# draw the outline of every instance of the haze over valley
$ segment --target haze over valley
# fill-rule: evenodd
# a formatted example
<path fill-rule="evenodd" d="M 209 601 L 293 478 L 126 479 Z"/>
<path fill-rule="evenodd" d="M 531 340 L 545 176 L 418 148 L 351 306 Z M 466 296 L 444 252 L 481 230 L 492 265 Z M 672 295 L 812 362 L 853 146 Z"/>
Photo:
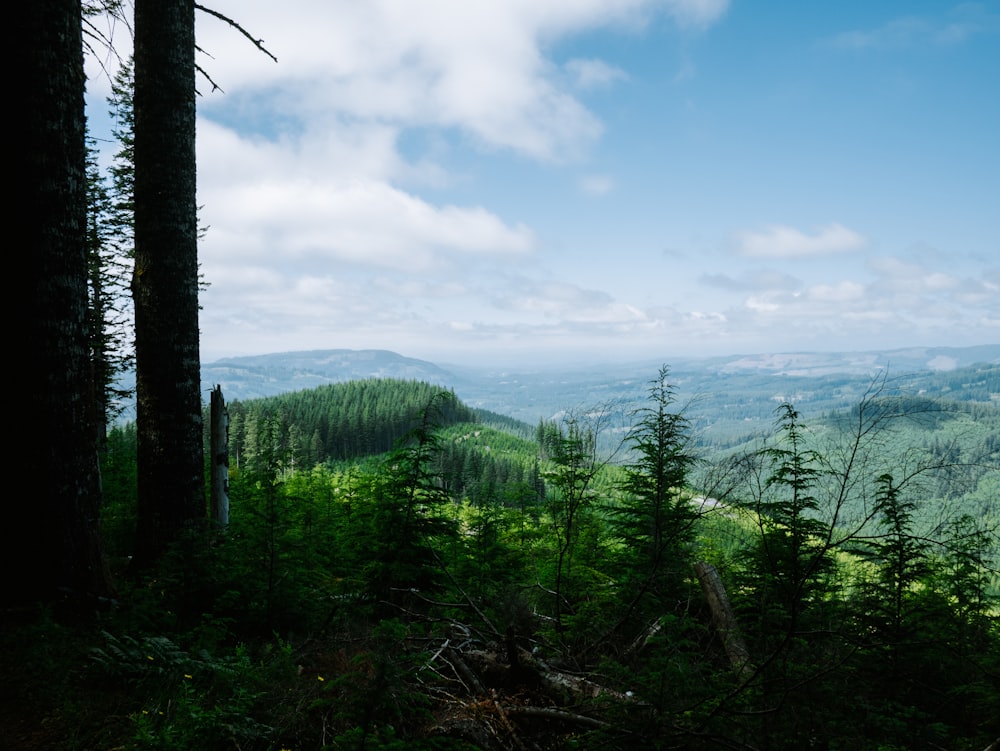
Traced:
<path fill-rule="evenodd" d="M 669 366 L 679 401 L 706 441 L 727 441 L 771 428 L 775 408 L 783 401 L 793 402 L 803 414 L 812 415 L 851 407 L 881 376 L 893 392 L 998 402 L 1000 398 L 1000 344 L 966 348 L 928 347 L 882 351 L 827 353 L 777 353 L 708 358 L 681 358 L 671 361 L 601 363 L 516 369 L 438 364 L 383 350 L 315 350 L 223 359 L 202 365 L 203 390 L 220 384 L 227 400 L 245 400 L 357 379 L 388 378 L 423 381 L 450 389 L 469 406 L 516 418 L 532 425 L 562 413 L 616 403 L 628 408 L 644 400 L 649 382 L 662 364 Z"/>

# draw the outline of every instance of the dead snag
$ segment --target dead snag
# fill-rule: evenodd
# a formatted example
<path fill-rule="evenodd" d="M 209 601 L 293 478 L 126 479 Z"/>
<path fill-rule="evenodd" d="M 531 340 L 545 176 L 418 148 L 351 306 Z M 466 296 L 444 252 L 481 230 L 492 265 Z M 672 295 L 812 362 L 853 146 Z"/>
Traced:
<path fill-rule="evenodd" d="M 711 612 L 713 623 L 723 643 L 725 651 L 735 673 L 741 674 L 749 669 L 750 661 L 749 651 L 737 625 L 734 613 L 723 583 L 715 567 L 707 562 L 697 562 L 694 567 L 702 589 Z"/>

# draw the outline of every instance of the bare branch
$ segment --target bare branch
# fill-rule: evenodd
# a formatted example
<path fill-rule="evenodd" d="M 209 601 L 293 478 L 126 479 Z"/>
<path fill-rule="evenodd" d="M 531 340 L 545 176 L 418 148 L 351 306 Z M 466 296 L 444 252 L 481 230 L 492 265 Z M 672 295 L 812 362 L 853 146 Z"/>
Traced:
<path fill-rule="evenodd" d="M 195 8 L 207 14 L 217 18 L 227 23 L 235 29 L 251 42 L 257 49 L 269 57 L 277 64 L 278 60 L 264 45 L 264 40 L 255 38 L 241 25 L 227 16 L 204 6 L 200 4 L 196 3 Z"/>
<path fill-rule="evenodd" d="M 511 715 L 540 718 L 597 728 L 605 728 L 612 727 L 609 723 L 587 716 L 569 712 L 558 708 L 523 705 L 524 706 L 510 706 L 505 708 L 506 714 Z"/>
<path fill-rule="evenodd" d="M 122 58 L 114 44 L 114 30 L 118 24 L 123 24 L 131 37 L 132 29 L 129 20 L 123 9 L 122 0 L 99 0 L 92 3 L 85 3 L 82 12 L 83 40 L 84 52 L 92 56 L 108 79 L 112 81 L 113 77 L 108 60 L 122 64 Z M 101 29 L 92 19 L 102 16 L 108 19 L 108 30 Z"/>

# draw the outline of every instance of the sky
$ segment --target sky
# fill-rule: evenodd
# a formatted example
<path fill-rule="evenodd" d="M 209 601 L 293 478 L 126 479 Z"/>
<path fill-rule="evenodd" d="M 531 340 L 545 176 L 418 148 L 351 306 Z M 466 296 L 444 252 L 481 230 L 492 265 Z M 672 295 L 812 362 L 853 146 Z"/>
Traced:
<path fill-rule="evenodd" d="M 202 359 L 313 349 L 385 349 L 441 363 L 492 364 L 633 361 L 748 353 L 887 349 L 1000 343 L 1000 2 L 729 0 L 214 0 L 205 4 L 236 22 L 278 59 L 266 57 L 231 25 L 202 11 L 197 14 L 198 64 L 212 79 L 198 79 L 198 196 L 202 225 Z M 107 129 L 107 67 L 88 60 L 91 132 Z M 109 29 L 119 50 L 129 44 L 122 25 Z"/>

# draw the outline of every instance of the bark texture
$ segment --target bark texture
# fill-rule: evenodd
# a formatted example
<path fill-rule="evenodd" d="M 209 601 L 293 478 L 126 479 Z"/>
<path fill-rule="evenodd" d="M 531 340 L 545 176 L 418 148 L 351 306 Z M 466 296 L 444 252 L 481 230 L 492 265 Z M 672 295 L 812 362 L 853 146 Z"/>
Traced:
<path fill-rule="evenodd" d="M 139 494 L 136 562 L 141 566 L 158 559 L 183 528 L 206 517 L 204 480 L 198 315 L 198 288 L 195 124 L 194 0 L 135 0 L 135 86 L 134 90 L 135 216 L 135 265 L 132 283 L 135 311 L 135 329 Z"/>
<path fill-rule="evenodd" d="M 723 643 L 726 654 L 734 671 L 740 675 L 750 670 L 750 653 L 740 632 L 725 587 L 715 567 L 707 562 L 697 562 L 694 568 L 712 615 L 713 623 Z"/>
<path fill-rule="evenodd" d="M 4 556 L 10 556 L 12 567 L 5 567 L 11 600 L 50 599 L 60 594 L 107 594 L 110 584 L 100 551 L 98 522 L 101 494 L 87 324 L 86 163 L 81 3 L 77 0 L 35 0 L 12 7 L 15 18 L 12 37 L 17 65 L 16 83 L 26 88 L 14 99 L 25 103 L 9 121 L 13 128 L 15 193 L 14 221 L 28 260 L 27 318 L 22 327 L 28 338 L 28 423 L 37 430 L 33 441 L 24 440 L 27 465 L 17 469 L 29 490 L 11 495 L 2 525 Z"/>
<path fill-rule="evenodd" d="M 229 525 L 229 424 L 227 411 L 221 385 L 217 385 L 211 392 L 210 420 L 211 424 L 210 435 L 211 475 L 211 503 L 212 519 L 215 526 L 221 529 Z"/>

